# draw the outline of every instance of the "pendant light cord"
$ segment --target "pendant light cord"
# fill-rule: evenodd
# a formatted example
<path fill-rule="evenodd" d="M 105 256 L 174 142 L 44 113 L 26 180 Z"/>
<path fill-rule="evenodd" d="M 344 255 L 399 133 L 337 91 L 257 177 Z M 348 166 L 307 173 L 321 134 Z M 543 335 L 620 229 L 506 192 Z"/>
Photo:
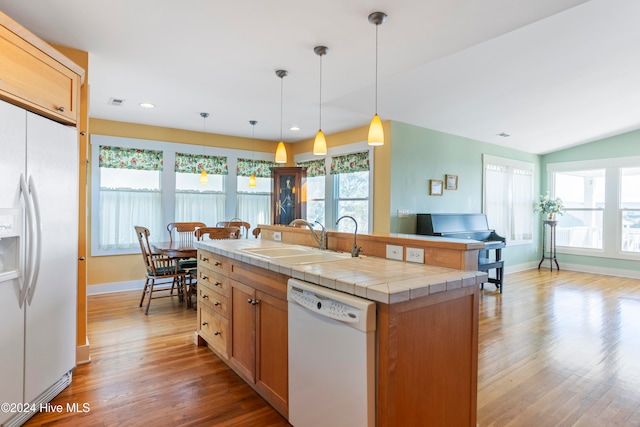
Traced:
<path fill-rule="evenodd" d="M 376 33 L 375 66 L 375 114 L 377 115 L 378 111 L 377 107 L 378 103 L 378 30 L 379 24 L 375 24 L 376 29 Z"/>
<path fill-rule="evenodd" d="M 283 124 L 283 77 L 281 77 L 281 107 L 280 111 L 281 115 L 280 119 L 280 141 L 283 141 L 283 132 L 282 128 Z"/>
<path fill-rule="evenodd" d="M 323 128 L 322 127 L 321 125 L 322 121 L 322 57 L 323 55 L 321 53 L 320 58 L 320 74 L 319 95 L 319 129 Z"/>

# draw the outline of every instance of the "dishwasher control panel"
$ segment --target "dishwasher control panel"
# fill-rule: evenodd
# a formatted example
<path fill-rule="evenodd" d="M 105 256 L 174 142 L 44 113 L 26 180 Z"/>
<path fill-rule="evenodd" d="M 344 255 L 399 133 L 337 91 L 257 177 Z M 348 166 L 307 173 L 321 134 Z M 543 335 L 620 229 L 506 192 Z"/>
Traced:
<path fill-rule="evenodd" d="M 321 314 L 326 317 L 332 318 L 343 322 L 356 323 L 360 322 L 360 310 L 311 291 L 305 290 L 292 286 L 289 293 L 290 300 L 294 301 L 311 311 Z"/>

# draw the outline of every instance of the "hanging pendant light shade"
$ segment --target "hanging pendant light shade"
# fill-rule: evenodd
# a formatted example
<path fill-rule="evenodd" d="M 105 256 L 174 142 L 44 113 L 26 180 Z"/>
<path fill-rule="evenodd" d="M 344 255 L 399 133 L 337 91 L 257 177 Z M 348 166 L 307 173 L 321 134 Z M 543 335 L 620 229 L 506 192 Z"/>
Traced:
<path fill-rule="evenodd" d="M 289 74 L 286 70 L 276 70 L 276 74 L 281 80 L 281 94 L 280 117 L 280 141 L 277 147 L 275 155 L 275 163 L 287 163 L 287 154 L 282 135 L 283 101 L 283 78 Z"/>
<path fill-rule="evenodd" d="M 369 22 L 376 26 L 376 44 L 375 67 L 375 114 L 371 122 L 368 135 L 368 145 L 375 146 L 380 146 L 384 144 L 384 132 L 381 120 L 378 114 L 378 108 L 377 104 L 378 96 L 378 27 L 383 23 L 387 16 L 384 12 L 373 12 L 368 17 Z"/>
<path fill-rule="evenodd" d="M 200 115 L 203 119 L 203 147 L 205 144 L 206 132 L 205 128 L 206 118 L 209 117 L 209 113 L 203 112 L 201 112 Z M 199 179 L 200 184 L 208 184 L 208 178 L 207 173 L 205 168 L 203 168 L 202 172 L 201 170 L 200 181 Z"/>
<path fill-rule="evenodd" d="M 257 184 L 255 174 L 253 171 L 250 176 L 248 186 L 251 187 L 256 187 Z M 258 122 L 254 120 L 250 120 L 249 122 L 252 126 L 253 130 L 252 134 L 254 141 L 255 139 L 255 126 Z M 255 165 L 252 165 L 253 168 L 255 168 Z M 252 154 L 252 161 L 253 159 L 253 152 Z"/>
<path fill-rule="evenodd" d="M 320 80 L 319 91 L 320 94 L 319 99 L 319 129 L 317 133 L 314 141 L 313 152 L 314 155 L 327 155 L 327 150 L 326 139 L 322 130 L 322 62 L 322 56 L 326 54 L 329 49 L 325 46 L 315 46 L 314 51 L 320 58 L 320 67 L 319 82 Z"/>

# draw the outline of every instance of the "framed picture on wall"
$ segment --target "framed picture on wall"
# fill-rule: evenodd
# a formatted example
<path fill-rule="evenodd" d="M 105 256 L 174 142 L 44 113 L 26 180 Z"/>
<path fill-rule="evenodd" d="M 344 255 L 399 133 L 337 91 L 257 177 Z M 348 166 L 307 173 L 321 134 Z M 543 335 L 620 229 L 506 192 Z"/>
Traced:
<path fill-rule="evenodd" d="M 443 194 L 443 181 L 441 180 L 430 180 L 430 195 L 435 196 L 442 196 Z"/>
<path fill-rule="evenodd" d="M 446 190 L 457 190 L 458 186 L 458 176 L 456 175 L 452 175 L 449 174 L 445 175 Z"/>

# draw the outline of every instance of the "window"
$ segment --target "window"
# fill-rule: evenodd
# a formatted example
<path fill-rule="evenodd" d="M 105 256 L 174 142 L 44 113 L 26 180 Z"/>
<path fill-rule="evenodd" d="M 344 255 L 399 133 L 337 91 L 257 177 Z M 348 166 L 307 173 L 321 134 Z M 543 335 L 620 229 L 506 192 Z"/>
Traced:
<path fill-rule="evenodd" d="M 163 162 L 163 153 L 159 151 L 99 145 L 99 199 L 98 228 L 99 232 L 98 247 L 103 250 L 136 248 L 138 243 L 134 229 L 134 225 L 143 225 L 157 233 L 162 227 L 161 191 L 160 180 Z"/>
<path fill-rule="evenodd" d="M 640 167 L 621 168 L 620 214 L 621 222 L 621 250 L 637 253 L 640 253 Z"/>
<path fill-rule="evenodd" d="M 331 174 L 333 177 L 333 183 L 335 198 L 335 207 L 336 219 L 346 215 L 351 216 L 356 219 L 358 226 L 358 230 L 366 233 L 369 229 L 369 151 L 333 157 L 331 163 Z M 352 232 L 355 228 L 353 221 L 341 221 L 337 226 L 338 231 Z"/>
<path fill-rule="evenodd" d="M 228 174 L 227 158 L 222 156 L 197 155 L 177 152 L 175 156 L 175 177 L 176 183 L 175 190 L 175 222 L 184 221 L 188 222 L 195 221 L 214 225 L 218 222 L 224 220 L 226 209 L 225 178 Z M 201 170 L 207 170 L 208 184 L 200 183 Z"/>
<path fill-rule="evenodd" d="M 270 168 L 278 166 L 274 162 L 259 160 L 252 160 L 239 158 L 237 164 L 237 208 L 235 216 L 250 224 L 253 228 L 259 224 L 271 224 L 271 199 L 272 185 L 271 172 Z M 256 187 L 249 187 L 249 179 L 252 173 L 256 178 Z"/>
<path fill-rule="evenodd" d="M 640 157 L 627 157 L 596 160 L 548 164 L 547 169 L 550 188 L 556 196 L 561 198 L 566 208 L 564 215 L 557 217 L 557 251 L 563 253 L 598 257 L 640 260 Z"/>
<path fill-rule="evenodd" d="M 307 199 L 306 210 L 307 208 L 307 220 L 311 223 L 317 221 L 324 225 L 325 223 L 325 188 L 326 174 L 325 159 L 323 159 L 300 162 L 296 166 L 305 167 L 307 171 L 306 189 Z"/>
<path fill-rule="evenodd" d="M 533 186 L 534 164 L 515 160 L 484 155 L 483 159 L 484 179 L 484 209 L 490 228 L 494 229 L 496 233 L 506 238 L 508 243 L 512 245 L 532 242 L 533 228 Z"/>
<path fill-rule="evenodd" d="M 556 228 L 556 245 L 579 248 L 603 249 L 603 213 L 605 205 L 605 169 L 592 169 L 575 171 L 559 172 L 555 173 L 553 179 L 556 197 L 562 199 L 565 210 L 564 214 L 556 217 L 558 224 Z"/>
<path fill-rule="evenodd" d="M 329 148 L 327 156 L 320 158 L 309 153 L 296 156 L 296 165 L 307 168 L 306 194 L 307 206 L 307 220 L 312 223 L 317 221 L 330 229 L 336 229 L 340 231 L 352 232 L 355 228 L 353 221 L 343 220 L 336 226 L 336 220 L 345 215 L 353 216 L 358 224 L 358 232 L 365 233 L 371 232 L 372 216 L 372 198 L 373 192 L 372 183 L 374 150 L 365 142 L 361 142 Z"/>

